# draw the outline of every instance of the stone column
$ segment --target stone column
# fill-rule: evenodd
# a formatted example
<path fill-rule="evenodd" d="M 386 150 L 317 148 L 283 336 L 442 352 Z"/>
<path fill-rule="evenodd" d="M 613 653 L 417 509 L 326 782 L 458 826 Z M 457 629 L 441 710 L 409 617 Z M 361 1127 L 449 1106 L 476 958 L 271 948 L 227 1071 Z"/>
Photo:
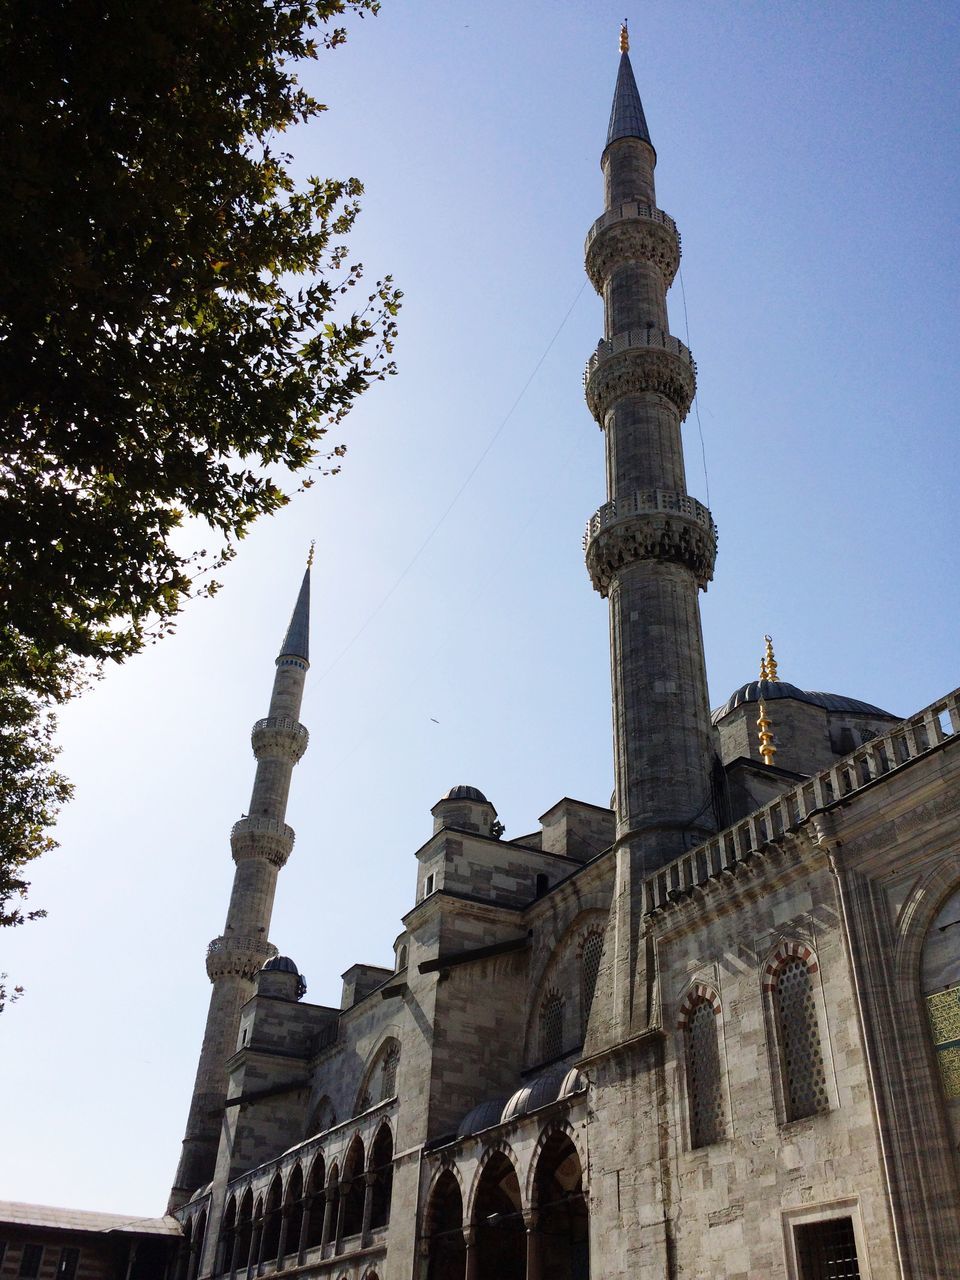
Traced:
<path fill-rule="evenodd" d="M 464 1236 L 466 1247 L 465 1280 L 479 1280 L 479 1263 L 476 1227 L 464 1227 Z"/>
<path fill-rule="evenodd" d="M 276 1259 L 276 1269 L 281 1271 L 286 1251 L 286 1243 L 289 1223 L 290 1211 L 289 1206 L 284 1206 L 281 1210 L 281 1220 Z"/>
<path fill-rule="evenodd" d="M 334 1254 L 338 1255 L 342 1252 L 343 1230 L 346 1206 L 349 1189 L 349 1183 L 342 1179 L 339 1183 L 339 1196 L 337 1210 L 334 1249 Z"/>
<path fill-rule="evenodd" d="M 333 1212 L 336 1199 L 336 1187 L 328 1187 L 325 1192 L 325 1202 L 321 1238 L 321 1251 L 325 1250 L 331 1241 L 331 1230 L 333 1226 Z"/>
<path fill-rule="evenodd" d="M 373 1204 L 373 1196 L 376 1177 L 376 1172 L 368 1171 L 363 1175 L 365 1183 L 361 1233 L 361 1244 L 365 1245 L 369 1238 Z"/>
<path fill-rule="evenodd" d="M 298 1258 L 298 1264 L 301 1264 L 307 1247 L 312 1209 L 313 1197 L 305 1194 L 303 1200 L 303 1210 L 297 1250 Z"/>
<path fill-rule="evenodd" d="M 538 1212 L 534 1210 L 527 1210 L 523 1215 L 526 1232 L 526 1280 L 541 1280 L 542 1269 L 541 1264 L 541 1242 L 538 1227 Z"/>

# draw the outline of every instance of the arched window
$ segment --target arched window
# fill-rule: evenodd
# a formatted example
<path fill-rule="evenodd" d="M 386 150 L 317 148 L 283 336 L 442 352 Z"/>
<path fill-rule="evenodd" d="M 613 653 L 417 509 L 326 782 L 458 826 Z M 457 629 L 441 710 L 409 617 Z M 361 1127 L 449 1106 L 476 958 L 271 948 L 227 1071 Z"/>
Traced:
<path fill-rule="evenodd" d="M 295 1167 L 289 1181 L 285 1198 L 286 1210 L 286 1230 L 283 1248 L 283 1256 L 294 1255 L 294 1259 L 299 1252 L 305 1205 L 304 1182 L 302 1169 L 299 1162 Z M 282 1264 L 283 1257 L 277 1261 Z"/>
<path fill-rule="evenodd" d="M 258 1196 L 255 1203 L 252 1216 L 251 1249 L 250 1257 L 252 1265 L 256 1266 L 258 1260 L 261 1256 L 261 1249 L 263 1237 L 264 1217 L 264 1201 L 262 1196 Z"/>
<path fill-rule="evenodd" d="M 237 1205 L 235 1197 L 231 1195 L 227 1202 L 221 1222 L 214 1272 L 218 1275 L 232 1271 L 237 1225 Z"/>
<path fill-rule="evenodd" d="M 551 992 L 544 1000 L 540 1013 L 540 1054 L 542 1062 L 552 1060 L 562 1055 L 564 1044 L 564 1000 L 560 992 Z"/>
<path fill-rule="evenodd" d="M 306 1137 L 310 1137 L 323 1132 L 336 1125 L 336 1114 L 329 1096 L 325 1095 L 317 1101 L 312 1110 L 307 1125 Z"/>
<path fill-rule="evenodd" d="M 200 1271 L 207 1220 L 206 1209 L 203 1209 L 195 1218 L 193 1226 L 192 1240 L 188 1273 L 188 1280 L 195 1280 Z"/>
<path fill-rule="evenodd" d="M 430 1198 L 426 1218 L 429 1254 L 427 1280 L 465 1280 L 466 1249 L 463 1231 L 463 1203 L 459 1184 L 454 1174 L 448 1168 L 438 1178 Z"/>
<path fill-rule="evenodd" d="M 544 1142 L 537 1164 L 534 1185 L 536 1216 L 536 1230 L 540 1252 L 541 1274 L 553 1280 L 589 1280 L 589 1228 L 587 1207 L 582 1184 L 582 1171 L 579 1156 L 570 1138 L 561 1131 L 554 1131 Z"/>
<path fill-rule="evenodd" d="M 585 1035 L 595 993 L 603 947 L 603 934 L 599 930 L 588 933 L 583 941 L 580 952 L 581 1021 L 581 1033 Z"/>
<path fill-rule="evenodd" d="M 251 1253 L 254 1211 L 252 1192 L 249 1186 L 243 1196 L 238 1210 L 236 1238 L 234 1257 L 230 1266 L 231 1271 L 242 1271 L 247 1268 Z"/>
<path fill-rule="evenodd" d="M 365 1158 L 364 1145 L 358 1134 L 354 1139 L 345 1158 L 342 1185 L 342 1194 L 345 1199 L 342 1232 L 344 1237 L 356 1236 L 362 1231 L 365 1193 Z"/>
<path fill-rule="evenodd" d="M 768 968 L 768 979 L 765 985 L 772 997 L 778 1048 L 780 1060 L 785 1118 L 790 1121 L 828 1111 L 830 1106 L 812 975 L 818 968 L 809 949 L 798 944 L 789 944 Z"/>
<path fill-rule="evenodd" d="M 370 1171 L 373 1179 L 371 1189 L 372 1204 L 370 1224 L 371 1228 L 383 1227 L 389 1222 L 392 1193 L 393 1169 L 393 1142 L 389 1124 L 383 1123 L 377 1131 L 372 1147 L 370 1162 Z"/>
<path fill-rule="evenodd" d="M 398 972 L 406 969 L 408 962 L 408 948 L 406 944 L 402 944 L 398 950 L 396 967 Z"/>
<path fill-rule="evenodd" d="M 943 903 L 929 927 L 922 946 L 920 965 L 920 991 L 925 1009 L 924 1016 L 937 1062 L 944 1099 L 955 1144 L 960 1145 L 960 1046 L 957 1042 L 960 1038 L 960 890 L 955 890 Z"/>
<path fill-rule="evenodd" d="M 307 1202 L 309 1218 L 305 1248 L 310 1249 L 321 1245 L 326 1202 L 325 1162 L 322 1154 L 317 1154 L 309 1178 Z"/>
<path fill-rule="evenodd" d="M 714 994 L 699 986 L 685 999 L 681 1012 L 690 1125 L 690 1141 L 693 1148 L 708 1146 L 721 1140 L 723 1136 L 723 1115 L 721 1069 L 717 1023 L 719 1004 Z"/>
<path fill-rule="evenodd" d="M 260 1256 L 263 1261 L 274 1261 L 277 1257 L 279 1246 L 282 1211 L 282 1182 L 278 1171 L 271 1184 L 265 1206 L 263 1229 L 263 1240 Z"/>
<path fill-rule="evenodd" d="M 380 1047 L 365 1077 L 358 1096 L 354 1114 L 359 1115 L 370 1108 L 395 1096 L 397 1085 L 397 1074 L 400 1058 L 400 1044 L 395 1038 L 389 1037 Z"/>

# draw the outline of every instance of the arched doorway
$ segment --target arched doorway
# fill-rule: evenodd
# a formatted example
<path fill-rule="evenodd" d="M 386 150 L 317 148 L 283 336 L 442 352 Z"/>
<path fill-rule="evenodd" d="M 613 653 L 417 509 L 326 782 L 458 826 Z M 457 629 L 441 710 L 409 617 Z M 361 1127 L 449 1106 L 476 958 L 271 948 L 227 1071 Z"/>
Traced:
<path fill-rule="evenodd" d="M 459 1184 L 453 1173 L 448 1168 L 439 1177 L 431 1195 L 426 1218 L 426 1232 L 428 1239 L 428 1265 L 427 1280 L 465 1280 L 466 1250 L 463 1232 L 463 1203 Z"/>
<path fill-rule="evenodd" d="M 541 1150 L 535 1174 L 534 1191 L 535 1228 L 540 1256 L 540 1274 L 543 1280 L 589 1280 L 589 1231 L 588 1212 L 582 1186 L 582 1171 L 578 1154 L 570 1138 L 559 1129 L 548 1137 Z"/>
<path fill-rule="evenodd" d="M 279 1173 L 277 1173 L 272 1181 L 266 1203 L 264 1215 L 262 1247 L 260 1251 L 261 1262 L 271 1262 L 276 1260 L 279 1246 L 282 1211 L 282 1185 Z"/>
<path fill-rule="evenodd" d="M 286 1206 L 286 1230 L 282 1243 L 283 1254 L 278 1259 L 278 1270 L 285 1257 L 291 1255 L 295 1258 L 299 1254 L 301 1233 L 305 1208 L 304 1184 L 302 1168 L 299 1163 L 295 1167 L 287 1188 L 285 1200 Z"/>
<path fill-rule="evenodd" d="M 249 1263 L 253 1229 L 254 1206 L 251 1188 L 247 1188 L 242 1198 L 238 1212 L 234 1254 L 230 1264 L 230 1270 L 234 1272 L 245 1271 Z"/>
<path fill-rule="evenodd" d="M 344 1199 L 343 1207 L 342 1238 L 346 1238 L 359 1235 L 362 1229 L 365 1193 L 365 1158 L 364 1145 L 358 1134 L 354 1139 L 345 1158 L 341 1194 Z"/>
<path fill-rule="evenodd" d="M 221 1222 L 217 1253 L 214 1270 L 214 1274 L 218 1275 L 232 1271 L 237 1225 L 237 1205 L 235 1197 L 231 1195 L 228 1200 Z"/>
<path fill-rule="evenodd" d="M 322 1154 L 318 1154 L 312 1167 L 309 1183 L 309 1195 L 308 1199 L 309 1217 L 305 1249 L 319 1247 L 322 1241 L 326 1202 L 326 1181 L 325 1162 Z"/>
<path fill-rule="evenodd" d="M 475 1242 L 478 1258 L 478 1275 L 485 1280 L 526 1280 L 526 1237 L 519 1183 L 512 1162 L 501 1152 L 496 1152 L 486 1165 L 481 1175 L 475 1202 L 473 1220 L 476 1231 Z"/>

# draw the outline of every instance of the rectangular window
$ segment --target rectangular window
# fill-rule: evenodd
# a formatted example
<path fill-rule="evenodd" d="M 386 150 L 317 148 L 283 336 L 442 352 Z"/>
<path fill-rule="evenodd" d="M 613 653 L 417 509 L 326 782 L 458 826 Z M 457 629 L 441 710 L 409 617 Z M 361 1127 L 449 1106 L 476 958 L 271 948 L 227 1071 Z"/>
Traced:
<path fill-rule="evenodd" d="M 859 1267 L 852 1217 L 838 1217 L 832 1219 L 795 1226 L 795 1238 L 800 1280 L 860 1280 L 861 1273 Z"/>
<path fill-rule="evenodd" d="M 78 1265 L 80 1250 L 73 1247 L 66 1247 L 61 1249 L 57 1273 L 57 1280 L 74 1280 Z"/>
<path fill-rule="evenodd" d="M 2 1269 L 7 1247 L 7 1242 L 4 1240 L 0 1240 L 0 1269 Z"/>
<path fill-rule="evenodd" d="M 21 1255 L 19 1271 L 19 1276 L 27 1280 L 34 1280 L 39 1275 L 43 1254 L 43 1246 L 36 1244 L 25 1244 Z"/>
<path fill-rule="evenodd" d="M 425 882 L 424 897 L 429 896 L 434 890 L 435 877 L 433 873 L 426 877 Z"/>

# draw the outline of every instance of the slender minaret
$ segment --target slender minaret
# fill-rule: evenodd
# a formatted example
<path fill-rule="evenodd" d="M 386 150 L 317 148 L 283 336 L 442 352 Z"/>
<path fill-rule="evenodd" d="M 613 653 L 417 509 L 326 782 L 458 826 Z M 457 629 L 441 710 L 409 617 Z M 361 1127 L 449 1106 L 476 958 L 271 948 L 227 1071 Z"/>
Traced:
<path fill-rule="evenodd" d="M 654 170 L 656 159 L 629 58 L 626 25 L 621 31 L 621 58 L 602 167 L 605 183 L 605 212 L 592 227 L 586 241 L 586 271 L 605 304 L 605 336 L 587 365 L 585 385 L 587 404 L 604 433 L 608 500 L 592 518 L 585 539 L 586 559 L 593 585 L 609 602 L 618 847 L 630 852 L 624 868 L 633 881 L 705 839 L 716 827 L 712 784 L 714 753 L 697 593 L 712 579 L 717 534 L 709 511 L 687 494 L 680 428 L 695 394 L 695 366 L 689 349 L 669 333 L 665 295 L 679 266 L 680 244 L 675 222 L 655 205 Z"/>
<path fill-rule="evenodd" d="M 257 765 L 249 812 L 232 827 L 231 846 L 236 868 L 224 933 L 209 944 L 206 966 L 213 988 L 180 1160 L 167 1211 L 176 1210 L 213 1177 L 219 1143 L 227 1085 L 226 1061 L 236 1050 L 240 1008 L 254 994 L 254 980 L 263 965 L 276 951 L 267 939 L 278 873 L 293 848 L 294 831 L 284 822 L 292 770 L 307 749 L 308 733 L 299 718 L 308 658 L 311 551 L 299 594 L 278 658 L 268 716 L 254 724 L 251 737 Z"/>

